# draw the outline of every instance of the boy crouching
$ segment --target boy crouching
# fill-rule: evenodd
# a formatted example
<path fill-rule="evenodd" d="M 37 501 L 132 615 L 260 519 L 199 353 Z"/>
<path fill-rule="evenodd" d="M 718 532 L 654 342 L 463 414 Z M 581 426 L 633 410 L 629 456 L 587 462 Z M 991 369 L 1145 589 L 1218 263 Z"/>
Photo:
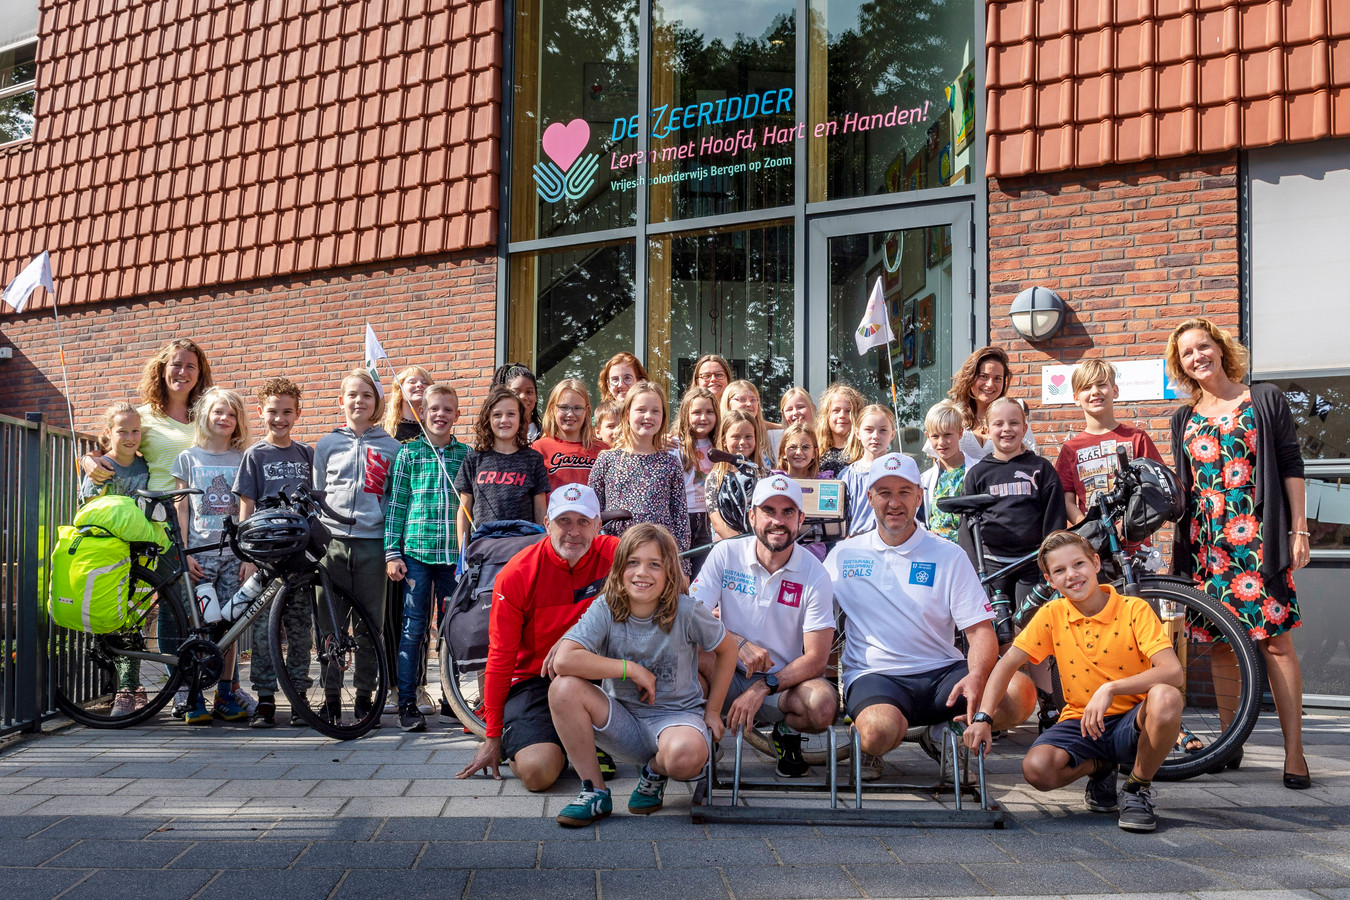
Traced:
<path fill-rule="evenodd" d="M 1065 702 L 1059 721 L 1039 736 L 1022 762 L 1023 774 L 1029 784 L 1041 791 L 1055 790 L 1087 775 L 1086 804 L 1092 812 L 1119 812 L 1119 826 L 1127 831 L 1152 832 L 1156 827 L 1150 781 L 1177 741 L 1183 706 L 1183 669 L 1159 618 L 1143 599 L 1121 596 L 1112 586 L 1099 584 L 1100 558 L 1084 538 L 1064 530 L 1051 533 L 1042 544 L 1037 558 L 1042 572 L 1061 596 L 1042 607 L 993 670 L 965 741 L 971 749 L 991 746 L 991 718 L 1014 672 L 1027 662 L 1038 663 L 1052 654 L 1057 659 Z M 1132 766 L 1132 773 L 1117 795 L 1116 784 L 1119 765 Z"/>

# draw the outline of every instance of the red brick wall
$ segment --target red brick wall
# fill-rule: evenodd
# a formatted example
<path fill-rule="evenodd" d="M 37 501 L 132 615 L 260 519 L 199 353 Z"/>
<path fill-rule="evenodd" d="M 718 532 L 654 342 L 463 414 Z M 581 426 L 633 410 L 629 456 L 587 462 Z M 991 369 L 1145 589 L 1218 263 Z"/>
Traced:
<path fill-rule="evenodd" d="M 502 0 L 260 2 L 256 0 L 45 0 L 39 33 L 34 139 L 0 152 L 0 277 L 8 281 L 40 251 L 50 250 L 59 302 L 69 306 L 254 282 L 258 279 L 486 248 L 496 240 L 499 154 Z M 48 308 L 51 300 L 41 291 L 31 302 Z"/>
<path fill-rule="evenodd" d="M 1201 314 L 1235 330 L 1239 323 L 1238 192 L 1235 154 L 1211 156 L 989 181 L 989 264 L 991 342 L 1009 350 L 1016 374 L 1012 393 L 1028 400 L 1033 410 L 1031 420 L 1045 454 L 1052 458 L 1065 439 L 1082 426 L 1082 414 L 1074 405 L 1039 408 L 1041 364 L 1071 364 L 1092 356 L 1112 360 L 1162 358 L 1170 330 L 1183 319 Z M 1020 291 L 1035 284 L 1055 290 L 1071 310 L 1065 327 L 1050 341 L 1032 345 L 1014 332 L 1008 318 L 1009 305 Z M 1167 458 L 1168 420 L 1175 401 L 1117 405 L 1117 419 L 1147 427 Z"/>
<path fill-rule="evenodd" d="M 428 257 L 393 264 L 330 270 L 321 274 L 253 282 L 223 290 L 151 295 L 128 302 L 62 309 L 62 328 L 77 426 L 94 431 L 104 408 L 114 400 L 133 399 L 143 363 L 169 338 L 186 335 L 201 344 L 211 363 L 216 384 L 249 394 L 266 378 L 283 374 L 300 384 L 305 394 L 296 437 L 311 442 L 343 422 L 336 405 L 340 375 L 362 362 L 365 322 L 370 321 L 395 367 L 418 363 L 459 389 L 463 414 L 455 433 L 463 439 L 471 429 L 471 408 L 484 397 L 495 359 L 496 256 L 479 253 Z M 21 417 L 26 411 L 42 411 L 53 424 L 64 425 L 67 419 L 52 312 L 40 310 L 5 318 L 3 344 L 14 347 L 14 359 L 0 361 L 0 413 Z M 258 435 L 256 415 L 250 425 Z"/>

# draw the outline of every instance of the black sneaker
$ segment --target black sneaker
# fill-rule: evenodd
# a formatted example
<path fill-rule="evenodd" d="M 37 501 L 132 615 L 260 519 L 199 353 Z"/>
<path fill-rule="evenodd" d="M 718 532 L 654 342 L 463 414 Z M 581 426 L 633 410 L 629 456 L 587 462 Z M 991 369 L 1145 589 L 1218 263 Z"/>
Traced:
<path fill-rule="evenodd" d="M 373 696 L 368 694 L 358 694 L 354 700 L 353 713 L 356 721 L 364 721 L 373 711 L 375 718 L 371 728 L 381 728 L 380 712 L 375 706 Z"/>
<path fill-rule="evenodd" d="M 275 728 L 275 703 L 273 698 L 265 696 L 259 699 L 256 709 L 249 722 L 250 728 Z"/>
<path fill-rule="evenodd" d="M 1038 717 L 1038 733 L 1043 733 L 1058 722 L 1061 710 L 1043 707 L 1039 710 Z"/>
<path fill-rule="evenodd" d="M 780 777 L 795 778 L 805 776 L 809 771 L 809 766 L 802 755 L 801 746 L 801 735 L 776 725 L 772 732 L 772 743 L 776 758 L 776 772 Z"/>
<path fill-rule="evenodd" d="M 328 724 L 340 724 L 342 717 L 341 700 L 339 696 L 326 697 L 325 702 L 319 711 L 319 715 L 322 721 Z"/>
<path fill-rule="evenodd" d="M 1137 791 L 1120 790 L 1118 802 L 1120 807 L 1118 823 L 1121 829 L 1137 832 L 1153 832 L 1157 825 L 1151 789 L 1147 786 L 1140 786 Z"/>
<path fill-rule="evenodd" d="M 1102 761 L 1098 761 L 1100 766 L 1088 778 L 1085 789 L 1085 804 L 1089 810 L 1099 813 L 1111 813 L 1120 810 L 1117 795 L 1117 766 L 1113 764 L 1102 765 Z"/>
<path fill-rule="evenodd" d="M 416 703 L 400 705 L 398 716 L 399 725 L 400 729 L 406 732 L 422 732 L 426 730 L 426 724 L 424 716 L 418 709 Z"/>
<path fill-rule="evenodd" d="M 612 756 L 601 749 L 597 748 L 596 753 L 598 764 L 603 777 L 609 779 L 616 777 L 617 771 L 616 764 Z"/>
<path fill-rule="evenodd" d="M 288 723 L 290 727 L 305 728 L 309 727 L 309 724 L 307 720 L 297 712 L 292 712 Z"/>

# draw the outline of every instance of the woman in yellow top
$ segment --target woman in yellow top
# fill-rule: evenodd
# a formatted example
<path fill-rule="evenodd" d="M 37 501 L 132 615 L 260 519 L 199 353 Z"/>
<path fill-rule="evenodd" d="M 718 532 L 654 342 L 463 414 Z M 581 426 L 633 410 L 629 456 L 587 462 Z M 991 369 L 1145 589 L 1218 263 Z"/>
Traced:
<path fill-rule="evenodd" d="M 198 397 L 213 384 L 209 362 L 200 347 L 192 339 L 180 338 L 168 342 L 145 364 L 138 390 L 142 405 L 138 408 L 142 424 L 142 440 L 140 451 L 150 472 L 148 488 L 152 490 L 170 490 L 176 486 L 170 470 L 179 454 L 192 445 L 194 433 L 191 411 Z M 81 459 L 81 468 L 97 485 L 112 476 L 112 468 L 102 457 L 101 452 L 95 451 Z"/>

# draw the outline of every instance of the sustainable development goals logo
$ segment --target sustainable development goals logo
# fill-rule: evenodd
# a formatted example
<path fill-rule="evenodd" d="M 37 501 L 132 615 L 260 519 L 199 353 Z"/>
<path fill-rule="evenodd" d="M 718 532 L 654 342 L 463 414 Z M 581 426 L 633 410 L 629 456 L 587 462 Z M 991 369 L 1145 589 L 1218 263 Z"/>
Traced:
<path fill-rule="evenodd" d="M 578 118 L 567 123 L 555 122 L 545 130 L 542 140 L 542 149 L 549 158 L 534 164 L 533 171 L 538 195 L 545 201 L 556 203 L 563 199 L 578 200 L 592 188 L 598 170 L 599 154 L 582 155 L 590 139 L 590 127 L 586 120 Z"/>

